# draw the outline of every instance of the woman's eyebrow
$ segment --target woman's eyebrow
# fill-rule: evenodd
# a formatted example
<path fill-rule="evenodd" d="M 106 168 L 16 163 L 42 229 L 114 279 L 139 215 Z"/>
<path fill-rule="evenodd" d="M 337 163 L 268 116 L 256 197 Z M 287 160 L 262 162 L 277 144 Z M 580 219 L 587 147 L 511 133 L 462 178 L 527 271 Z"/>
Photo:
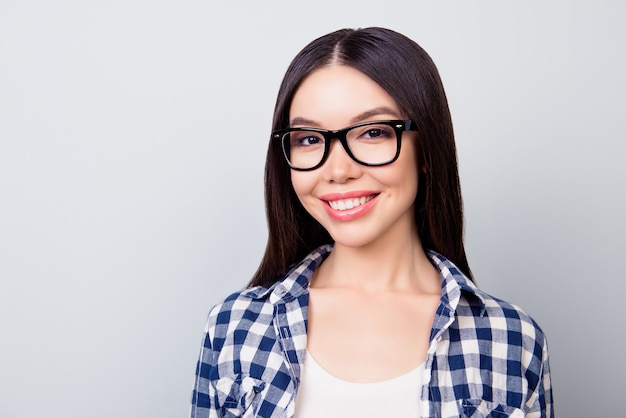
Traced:
<path fill-rule="evenodd" d="M 299 126 L 306 126 L 313 127 L 320 126 L 318 123 L 312 120 L 301 117 L 297 117 L 293 119 L 292 119 L 289 124 L 290 127 Z"/>
<path fill-rule="evenodd" d="M 397 111 L 391 108 L 384 106 L 378 107 L 364 112 L 351 119 L 351 123 L 355 124 L 361 122 L 366 121 L 376 116 L 383 115 L 390 115 L 395 118 L 399 118 L 399 115 Z"/>
<path fill-rule="evenodd" d="M 389 107 L 381 106 L 361 113 L 354 117 L 350 120 L 351 124 L 356 124 L 360 122 L 366 121 L 380 115 L 390 115 L 395 118 L 399 118 L 400 117 L 399 113 L 395 110 Z M 321 124 L 313 120 L 302 117 L 296 117 L 291 120 L 289 126 L 292 127 L 297 126 L 320 127 Z"/>

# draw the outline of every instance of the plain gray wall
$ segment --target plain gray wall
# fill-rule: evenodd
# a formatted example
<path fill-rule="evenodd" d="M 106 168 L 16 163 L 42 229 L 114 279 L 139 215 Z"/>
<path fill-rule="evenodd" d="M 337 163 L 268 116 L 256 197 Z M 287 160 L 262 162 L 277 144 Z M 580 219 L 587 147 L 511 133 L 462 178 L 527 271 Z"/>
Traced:
<path fill-rule="evenodd" d="M 246 283 L 259 262 L 266 238 L 262 186 L 263 163 L 274 101 L 282 75 L 292 57 L 311 39 L 341 27 L 386 26 L 410 36 L 429 52 L 440 69 L 454 118 L 466 212 L 466 242 L 470 261 L 480 287 L 525 308 L 548 333 L 558 417 L 616 416 L 620 413 L 626 362 L 622 307 L 624 291 L 625 184 L 626 34 L 622 1 L 452 1 L 440 2 L 396 1 L 236 2 L 136 0 L 100 1 L 0 1 L 0 417 L 140 417 L 169 418 L 186 416 L 205 317 L 212 303 Z"/>

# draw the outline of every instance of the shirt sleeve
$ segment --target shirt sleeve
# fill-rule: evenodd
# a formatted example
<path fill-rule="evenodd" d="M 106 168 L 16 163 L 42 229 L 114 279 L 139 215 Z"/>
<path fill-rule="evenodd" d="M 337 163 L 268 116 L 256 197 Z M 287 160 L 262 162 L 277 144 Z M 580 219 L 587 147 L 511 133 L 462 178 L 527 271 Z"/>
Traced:
<path fill-rule="evenodd" d="M 525 415 L 528 418 L 554 418 L 552 389 L 547 342 L 544 336 L 543 340 L 541 369 L 540 378 L 536 386 L 534 391 L 528 399 Z"/>
<path fill-rule="evenodd" d="M 196 368 L 196 373 L 192 395 L 192 399 L 190 413 L 190 418 L 213 418 L 218 416 L 215 404 L 211 399 L 209 374 L 214 361 L 214 354 L 211 333 L 213 327 L 211 317 L 209 316 L 205 330 L 202 346 Z"/>

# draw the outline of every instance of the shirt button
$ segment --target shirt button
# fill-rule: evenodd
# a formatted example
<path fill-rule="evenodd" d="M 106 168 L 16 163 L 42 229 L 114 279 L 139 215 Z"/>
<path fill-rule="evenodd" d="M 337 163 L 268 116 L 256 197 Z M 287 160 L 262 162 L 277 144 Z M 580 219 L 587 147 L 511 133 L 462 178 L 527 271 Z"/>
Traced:
<path fill-rule="evenodd" d="M 286 293 L 286 289 L 281 285 L 279 285 L 275 290 L 275 294 L 278 296 L 282 296 Z"/>

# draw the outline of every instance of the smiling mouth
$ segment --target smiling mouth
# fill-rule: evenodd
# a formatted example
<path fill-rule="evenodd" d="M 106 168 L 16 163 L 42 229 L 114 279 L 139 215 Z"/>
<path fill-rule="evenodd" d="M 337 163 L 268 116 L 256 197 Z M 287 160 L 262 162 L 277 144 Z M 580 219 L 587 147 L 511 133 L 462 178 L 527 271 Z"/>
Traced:
<path fill-rule="evenodd" d="M 358 198 L 341 199 L 339 200 L 327 201 L 328 205 L 334 210 L 342 211 L 352 209 L 356 207 L 360 206 L 368 202 L 376 197 L 378 195 L 368 195 L 370 196 L 365 196 Z"/>

